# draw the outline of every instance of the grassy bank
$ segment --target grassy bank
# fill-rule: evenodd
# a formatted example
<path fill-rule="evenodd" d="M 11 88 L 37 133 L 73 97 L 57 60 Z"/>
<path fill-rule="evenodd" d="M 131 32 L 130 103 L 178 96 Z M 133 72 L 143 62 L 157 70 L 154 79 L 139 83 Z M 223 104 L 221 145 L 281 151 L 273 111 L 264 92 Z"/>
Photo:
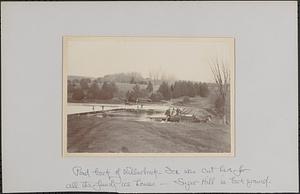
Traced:
<path fill-rule="evenodd" d="M 192 153 L 219 152 L 230 152 L 230 130 L 229 126 L 210 123 L 186 123 L 188 122 L 174 123 L 146 122 L 120 120 L 116 118 L 101 118 L 93 116 L 86 116 L 74 117 L 68 117 L 68 152 L 111 153 L 118 153 L 122 152 L 135 153 L 181 153 L 179 152 Z"/>

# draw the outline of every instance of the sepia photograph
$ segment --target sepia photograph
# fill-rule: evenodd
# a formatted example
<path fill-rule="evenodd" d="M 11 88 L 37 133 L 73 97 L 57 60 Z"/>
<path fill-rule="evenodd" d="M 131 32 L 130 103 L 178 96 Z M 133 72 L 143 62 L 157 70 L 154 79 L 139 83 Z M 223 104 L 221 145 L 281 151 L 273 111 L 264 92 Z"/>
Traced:
<path fill-rule="evenodd" d="M 234 38 L 228 37 L 207 38 L 201 37 L 114 37 L 92 36 L 63 36 L 63 133 L 64 155 L 80 154 L 87 155 L 135 155 L 200 155 L 233 156 L 234 150 Z"/>

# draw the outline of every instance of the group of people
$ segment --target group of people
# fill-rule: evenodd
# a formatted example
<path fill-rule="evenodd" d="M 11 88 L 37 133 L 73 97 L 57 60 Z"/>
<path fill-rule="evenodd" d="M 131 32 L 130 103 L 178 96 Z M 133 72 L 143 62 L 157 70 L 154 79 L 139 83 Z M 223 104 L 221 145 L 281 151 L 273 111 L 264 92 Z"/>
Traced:
<path fill-rule="evenodd" d="M 180 122 L 181 120 L 181 116 L 183 112 L 178 108 L 173 107 L 172 109 L 171 107 L 165 111 L 165 116 L 167 117 L 163 120 L 167 121 Z M 213 116 L 209 115 L 201 117 L 197 117 L 194 113 L 191 117 L 193 122 L 206 123 L 211 121 Z"/>
<path fill-rule="evenodd" d="M 174 109 L 176 108 L 175 107 L 167 109 L 165 113 L 166 117 L 165 121 L 169 121 L 171 117 L 175 116 L 179 116 L 181 112 L 182 111 L 178 108 Z"/>

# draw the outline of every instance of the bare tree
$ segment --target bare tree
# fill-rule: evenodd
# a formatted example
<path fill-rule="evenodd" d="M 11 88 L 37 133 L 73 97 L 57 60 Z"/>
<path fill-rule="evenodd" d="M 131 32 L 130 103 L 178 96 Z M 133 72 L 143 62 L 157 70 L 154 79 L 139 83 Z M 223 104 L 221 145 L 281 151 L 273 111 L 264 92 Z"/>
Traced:
<path fill-rule="evenodd" d="M 149 71 L 148 76 L 153 83 L 154 79 L 153 76 L 154 78 L 153 73 L 152 71 Z"/>
<path fill-rule="evenodd" d="M 149 72 L 149 76 L 152 80 L 154 84 L 154 85 L 159 84 L 160 77 L 162 76 L 163 71 L 161 67 L 160 65 L 160 67 L 155 69 L 151 69 Z"/>
<path fill-rule="evenodd" d="M 217 57 L 211 65 L 211 70 L 213 74 L 214 80 L 217 85 L 217 93 L 219 102 L 218 106 L 218 111 L 221 115 L 223 118 L 223 120 L 224 124 L 228 123 L 226 116 L 227 109 L 226 104 L 227 99 L 229 95 L 230 89 L 230 72 L 228 68 L 223 60 L 220 62 Z"/>
<path fill-rule="evenodd" d="M 153 71 L 153 81 L 155 85 L 158 84 L 159 76 L 160 76 L 160 72 L 158 70 L 154 70 L 156 71 Z"/>

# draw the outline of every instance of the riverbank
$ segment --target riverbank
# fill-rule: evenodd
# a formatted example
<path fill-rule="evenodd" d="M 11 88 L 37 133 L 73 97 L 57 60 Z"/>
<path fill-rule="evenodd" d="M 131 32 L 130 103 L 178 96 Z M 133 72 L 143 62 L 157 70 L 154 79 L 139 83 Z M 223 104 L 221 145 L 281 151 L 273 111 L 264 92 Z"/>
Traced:
<path fill-rule="evenodd" d="M 68 128 L 67 132 L 68 144 L 68 152 L 73 153 L 80 153 L 84 152 L 93 153 L 175 153 L 217 153 L 230 152 L 230 130 L 229 126 L 212 123 L 193 123 L 189 122 L 171 123 L 152 122 L 123 120 L 116 118 L 102 118 L 93 116 L 83 115 L 79 117 L 68 117 Z"/>

